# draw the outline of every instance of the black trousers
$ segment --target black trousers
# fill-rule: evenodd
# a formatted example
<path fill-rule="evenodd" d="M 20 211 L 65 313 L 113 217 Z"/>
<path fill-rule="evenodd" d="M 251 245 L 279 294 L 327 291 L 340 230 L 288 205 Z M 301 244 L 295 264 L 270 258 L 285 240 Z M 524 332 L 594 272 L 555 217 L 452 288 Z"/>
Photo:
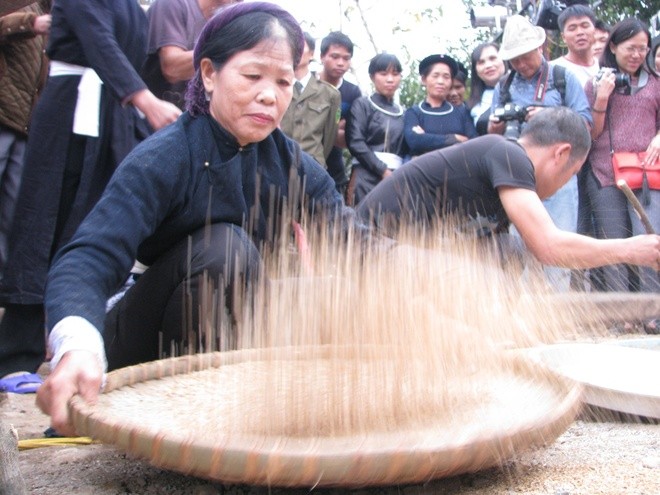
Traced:
<path fill-rule="evenodd" d="M 4 313 L 0 327 L 0 377 L 19 371 L 35 372 L 44 361 L 45 356 L 46 342 L 43 305 L 39 304 L 32 305 L 14 304 L 5 304 Z"/>
<path fill-rule="evenodd" d="M 4 314 L 0 323 L 0 377 L 19 371 L 35 372 L 44 361 L 46 352 L 45 320 L 43 304 L 28 304 L 6 303 L 4 307 Z M 86 146 L 86 138 L 72 134 L 67 150 L 66 164 L 63 170 L 62 185 L 56 222 L 48 257 L 50 263 L 59 246 L 68 240 L 65 228 L 68 222 L 80 183 Z M 24 273 L 25 267 L 21 266 L 14 272 Z M 70 228 L 71 232 L 78 226 L 73 224 Z M 14 247 L 10 236 L 10 248 Z M 45 278 L 45 270 L 39 276 Z M 7 263 L 12 264 L 12 256 Z M 40 233 L 36 232 L 37 239 Z M 8 265 L 7 268 L 16 268 Z"/>
<path fill-rule="evenodd" d="M 244 230 L 234 225 L 221 223 L 208 226 L 195 232 L 177 244 L 157 260 L 136 282 L 119 302 L 107 315 L 103 334 L 109 370 L 161 358 L 159 351 L 160 346 L 167 354 L 173 344 L 180 350 L 182 346 L 195 346 L 198 350 L 200 342 L 207 351 L 215 347 L 213 343 L 203 342 L 204 337 L 200 331 L 200 323 L 208 317 L 212 304 L 206 304 L 206 315 L 201 310 L 203 300 L 215 300 L 218 311 L 226 311 L 230 323 L 232 315 L 236 315 L 247 296 L 246 292 L 261 272 L 261 257 L 257 248 Z M 233 325 L 226 325 L 218 330 L 220 338 L 231 345 Z"/>

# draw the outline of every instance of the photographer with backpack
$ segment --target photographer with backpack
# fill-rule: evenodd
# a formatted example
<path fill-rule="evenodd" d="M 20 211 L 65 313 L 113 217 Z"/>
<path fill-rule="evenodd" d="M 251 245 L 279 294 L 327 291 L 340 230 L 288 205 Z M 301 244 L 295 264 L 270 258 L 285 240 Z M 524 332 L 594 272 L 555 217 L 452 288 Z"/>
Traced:
<path fill-rule="evenodd" d="M 521 126 L 544 107 L 565 106 L 572 109 L 582 116 L 588 128 L 592 125 L 592 117 L 584 91 L 578 79 L 570 72 L 561 67 L 548 63 L 541 51 L 546 38 L 545 29 L 532 25 L 528 19 L 517 14 L 508 18 L 504 31 L 499 54 L 503 61 L 508 61 L 512 69 L 508 76 L 495 87 L 491 109 L 492 113 L 488 127 L 489 133 L 504 134 L 507 126 L 507 119 L 513 112 L 504 111 L 505 119 L 498 118 L 496 114 L 502 114 L 505 104 L 512 104 L 524 110 L 516 113 L 515 118 L 522 120 Z M 563 231 L 577 232 L 578 191 L 576 178 L 572 177 L 567 184 L 543 202 L 555 225 Z M 558 291 L 567 291 L 570 286 L 570 270 L 555 268 L 546 268 L 546 274 L 551 285 Z"/>

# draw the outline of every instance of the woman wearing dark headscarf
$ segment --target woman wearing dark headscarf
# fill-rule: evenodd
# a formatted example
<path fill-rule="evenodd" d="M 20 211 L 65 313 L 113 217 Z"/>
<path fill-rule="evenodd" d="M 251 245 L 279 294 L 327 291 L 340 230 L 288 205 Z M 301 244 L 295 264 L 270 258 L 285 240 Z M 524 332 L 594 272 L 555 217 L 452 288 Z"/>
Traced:
<path fill-rule="evenodd" d="M 443 148 L 476 137 L 476 131 L 468 109 L 464 104 L 456 108 L 447 99 L 452 87 L 452 82 L 458 71 L 457 61 L 446 55 L 437 54 L 428 56 L 420 62 L 419 69 L 422 83 L 426 89 L 426 98 L 421 102 L 406 110 L 404 117 L 404 136 L 411 155 L 416 156 L 434 150 Z"/>
<path fill-rule="evenodd" d="M 374 93 L 369 96 L 359 98 L 353 102 L 347 132 L 347 144 L 353 158 L 352 173 L 347 194 L 349 204 L 357 204 L 371 189 L 400 165 L 406 153 L 403 135 L 403 120 L 404 108 L 393 100 L 401 81 L 401 64 L 395 55 L 383 53 L 375 56 L 370 62 L 368 71 L 374 87 Z"/>
<path fill-rule="evenodd" d="M 274 240 L 271 228 L 280 224 L 281 204 L 298 191 L 309 208 L 332 215 L 347 212 L 330 176 L 311 156 L 300 152 L 300 147 L 277 128 L 291 100 L 294 68 L 300 60 L 303 44 L 302 31 L 293 17 L 276 5 L 263 2 L 235 4 L 219 12 L 204 27 L 194 51 L 195 74 L 187 93 L 187 112 L 171 126 L 142 143 L 121 164 L 100 201 L 68 244 L 58 255 L 49 274 L 46 302 L 50 344 L 55 368 L 38 393 L 38 402 L 59 432 L 71 431 L 65 402 L 76 392 L 89 400 L 98 394 L 106 358 L 109 369 L 158 358 L 158 335 L 162 330 L 165 342 L 181 339 L 183 315 L 190 314 L 196 329 L 197 310 L 183 308 L 184 293 L 192 299 L 191 309 L 199 307 L 195 288 L 204 276 L 219 283 L 218 291 L 227 295 L 227 307 L 232 309 L 231 293 L 259 275 L 262 251 Z M 135 259 L 149 266 L 111 311 L 105 315 L 106 299 L 121 286 Z"/>

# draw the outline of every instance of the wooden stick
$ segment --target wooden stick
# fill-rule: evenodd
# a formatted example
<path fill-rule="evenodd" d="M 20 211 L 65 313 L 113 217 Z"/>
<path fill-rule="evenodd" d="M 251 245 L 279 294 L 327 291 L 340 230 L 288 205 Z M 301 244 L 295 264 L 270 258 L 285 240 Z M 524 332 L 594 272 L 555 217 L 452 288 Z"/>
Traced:
<path fill-rule="evenodd" d="M 627 184 L 625 180 L 621 179 L 617 181 L 617 185 L 622 191 L 625 195 L 633 207 L 637 214 L 645 229 L 647 234 L 653 234 L 655 233 L 653 228 L 648 217 L 641 204 L 633 192 Z"/>

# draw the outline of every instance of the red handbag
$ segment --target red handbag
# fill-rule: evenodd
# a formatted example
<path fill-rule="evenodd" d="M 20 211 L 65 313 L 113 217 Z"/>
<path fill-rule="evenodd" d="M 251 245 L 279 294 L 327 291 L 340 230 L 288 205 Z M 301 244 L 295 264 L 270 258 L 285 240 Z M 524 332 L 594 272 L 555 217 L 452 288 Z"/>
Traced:
<path fill-rule="evenodd" d="M 617 182 L 622 179 L 626 182 L 631 189 L 643 189 L 645 181 L 650 189 L 660 190 L 660 159 L 651 164 L 643 164 L 646 154 L 645 152 L 636 153 L 632 152 L 614 152 L 612 155 L 612 162 L 615 180 Z"/>

